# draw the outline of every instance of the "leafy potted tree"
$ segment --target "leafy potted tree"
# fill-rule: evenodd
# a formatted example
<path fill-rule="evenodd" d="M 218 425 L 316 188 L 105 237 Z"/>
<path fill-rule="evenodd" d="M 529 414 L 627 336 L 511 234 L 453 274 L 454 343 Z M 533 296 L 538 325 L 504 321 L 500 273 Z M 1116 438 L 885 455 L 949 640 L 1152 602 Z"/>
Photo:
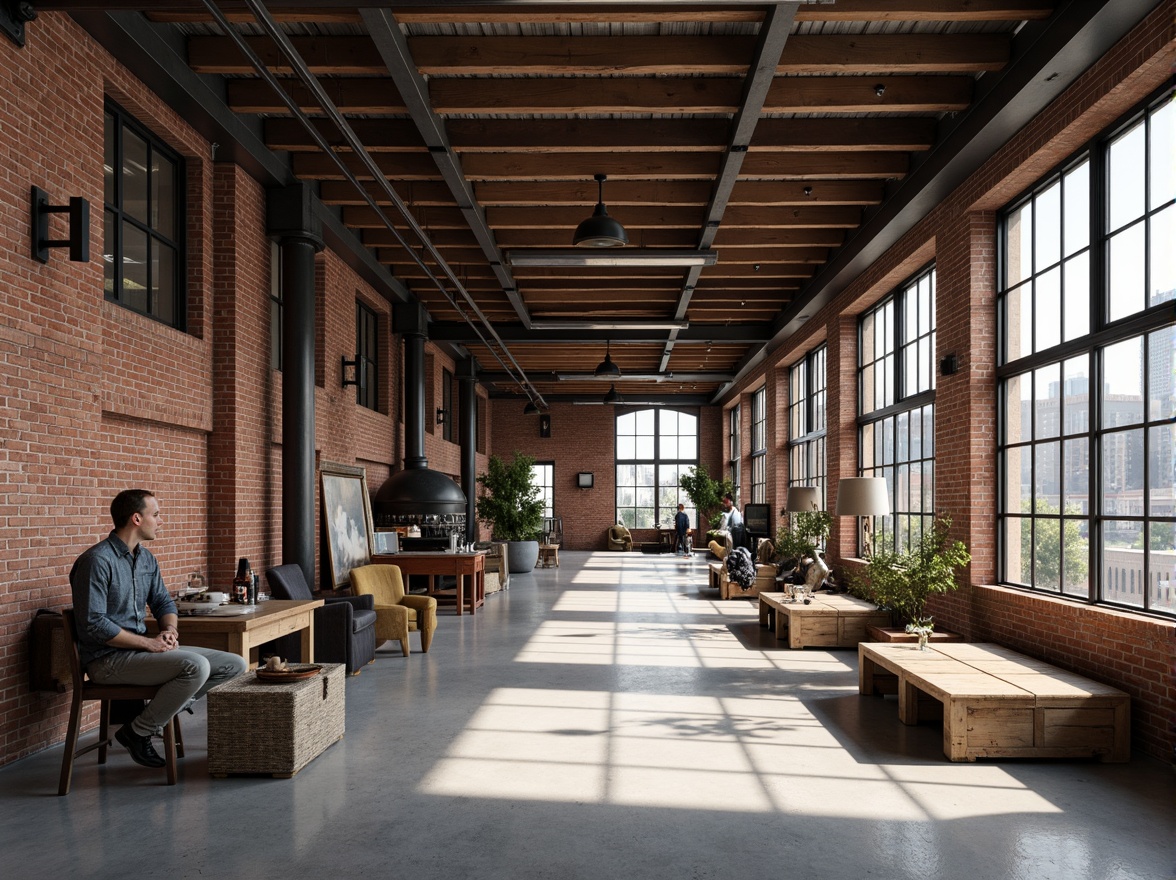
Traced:
<path fill-rule="evenodd" d="M 958 589 L 957 570 L 969 564 L 971 558 L 963 541 L 948 541 L 952 519 L 946 514 L 936 519 L 930 531 L 923 534 L 913 546 L 900 552 L 876 548 L 865 569 L 852 578 L 851 593 L 892 612 L 897 624 L 905 626 L 907 632 L 917 635 L 921 649 L 925 647 L 934 625 L 932 618 L 926 614 L 926 600 L 934 593 L 944 594 Z"/>
<path fill-rule="evenodd" d="M 538 539 L 542 528 L 544 507 L 539 488 L 534 481 L 533 458 L 517 452 L 509 464 L 494 454 L 489 459 L 487 472 L 476 477 L 481 489 L 476 504 L 477 517 L 490 527 L 493 539 L 507 543 L 507 566 L 510 573 L 523 573 L 533 570 L 538 557 L 539 547 Z"/>
<path fill-rule="evenodd" d="M 705 465 L 700 465 L 690 468 L 680 476 L 679 484 L 699 514 L 700 525 L 705 522 L 708 527 L 714 525 L 713 518 L 715 514 L 721 507 L 722 499 L 725 494 L 734 494 L 734 488 L 730 479 L 716 480 L 711 477 Z"/>

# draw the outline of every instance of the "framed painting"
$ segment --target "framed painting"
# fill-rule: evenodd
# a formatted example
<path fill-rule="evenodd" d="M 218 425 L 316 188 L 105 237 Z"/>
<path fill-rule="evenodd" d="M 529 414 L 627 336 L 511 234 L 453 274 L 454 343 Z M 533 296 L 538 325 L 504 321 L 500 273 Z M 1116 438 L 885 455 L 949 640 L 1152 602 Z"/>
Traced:
<path fill-rule="evenodd" d="M 371 558 L 372 518 L 364 468 L 327 462 L 323 462 L 320 467 L 322 512 L 325 527 L 328 560 L 332 589 L 339 589 L 349 583 L 351 569 L 368 564 Z"/>

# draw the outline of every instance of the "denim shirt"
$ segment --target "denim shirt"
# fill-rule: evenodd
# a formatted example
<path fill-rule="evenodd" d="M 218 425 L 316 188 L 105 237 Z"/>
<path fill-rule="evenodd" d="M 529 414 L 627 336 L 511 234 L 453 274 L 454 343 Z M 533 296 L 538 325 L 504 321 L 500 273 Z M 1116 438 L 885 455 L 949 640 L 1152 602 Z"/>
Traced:
<path fill-rule="evenodd" d="M 75 562 L 70 574 L 81 663 L 83 668 L 96 659 L 119 650 L 106 644 L 123 630 L 142 635 L 146 634 L 145 609 L 148 604 L 157 620 L 167 613 L 176 614 L 176 607 L 165 588 L 156 558 L 140 543 L 133 553 L 113 530 L 106 539 L 85 551 Z"/>

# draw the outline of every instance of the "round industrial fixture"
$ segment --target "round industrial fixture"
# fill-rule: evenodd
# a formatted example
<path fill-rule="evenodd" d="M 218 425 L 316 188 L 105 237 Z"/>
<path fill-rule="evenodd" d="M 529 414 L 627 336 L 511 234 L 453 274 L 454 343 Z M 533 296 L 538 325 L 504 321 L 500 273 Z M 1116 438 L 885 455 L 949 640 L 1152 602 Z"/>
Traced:
<path fill-rule="evenodd" d="M 538 413 L 538 409 L 534 402 L 530 400 L 524 405 L 523 414 L 525 415 L 534 414 Z"/>
<path fill-rule="evenodd" d="M 606 357 L 601 363 L 597 365 L 594 371 L 594 376 L 598 377 L 621 378 L 622 372 L 618 365 L 611 361 L 610 352 L 610 348 L 611 340 L 606 341 Z"/>
<path fill-rule="evenodd" d="M 610 384 L 610 389 L 606 394 L 603 401 L 605 405 L 619 405 L 624 404 L 624 400 L 617 391 L 614 384 Z"/>
<path fill-rule="evenodd" d="M 592 216 L 581 222 L 576 229 L 573 239 L 573 244 L 578 247 L 601 248 L 622 247 L 630 242 L 623 226 L 616 220 L 609 216 L 603 201 L 603 183 L 606 179 L 606 174 L 597 174 L 593 177 L 598 183 L 598 201 Z"/>

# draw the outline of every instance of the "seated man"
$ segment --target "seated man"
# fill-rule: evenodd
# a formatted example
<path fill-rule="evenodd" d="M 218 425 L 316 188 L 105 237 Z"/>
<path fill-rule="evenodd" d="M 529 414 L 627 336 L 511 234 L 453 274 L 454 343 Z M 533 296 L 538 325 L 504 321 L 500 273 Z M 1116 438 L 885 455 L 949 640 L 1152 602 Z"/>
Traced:
<path fill-rule="evenodd" d="M 80 555 L 70 573 L 80 659 L 90 679 L 100 684 L 160 685 L 157 695 L 134 720 L 120 728 L 115 738 L 127 748 L 133 760 L 146 767 L 164 767 L 165 761 L 153 748 L 151 740 L 173 716 L 216 685 L 246 671 L 246 660 L 234 654 L 198 647 L 179 647 L 176 607 L 165 588 L 156 559 L 143 543 L 155 539 L 162 515 L 155 495 L 145 490 L 126 490 L 115 496 L 110 509 L 114 527 L 109 536 Z M 158 636 L 146 636 L 145 607 L 149 605 L 160 627 Z"/>

